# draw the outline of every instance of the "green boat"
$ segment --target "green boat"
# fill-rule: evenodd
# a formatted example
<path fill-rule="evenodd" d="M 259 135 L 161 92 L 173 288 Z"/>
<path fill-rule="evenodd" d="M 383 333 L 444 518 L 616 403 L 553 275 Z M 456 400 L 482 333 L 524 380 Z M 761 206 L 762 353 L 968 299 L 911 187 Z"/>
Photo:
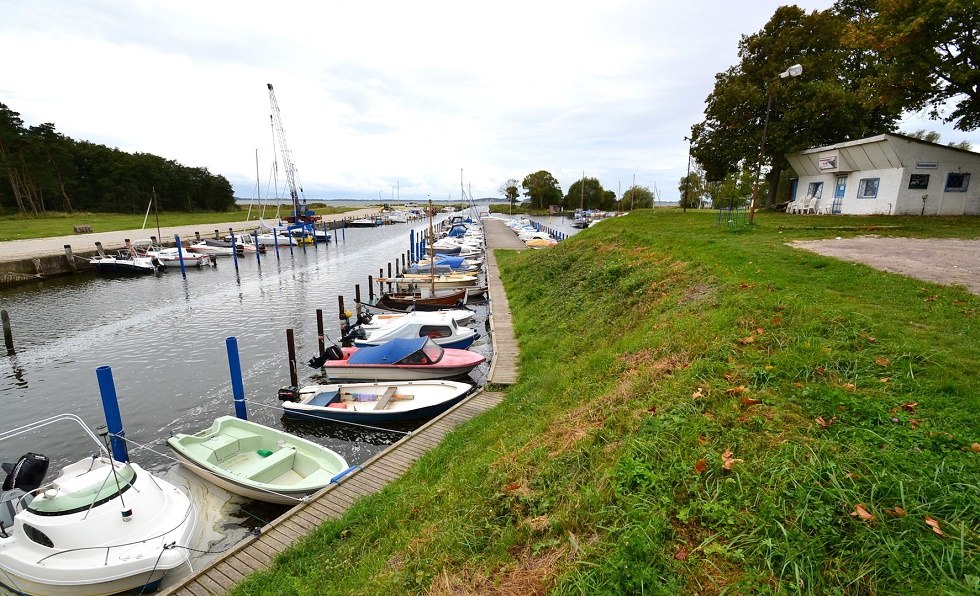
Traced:
<path fill-rule="evenodd" d="M 337 453 L 316 443 L 276 429 L 230 416 L 216 418 L 211 427 L 194 434 L 177 434 L 167 440 L 179 461 L 200 477 L 236 494 L 260 501 L 283 504 L 294 504 L 325 487 L 333 480 L 340 477 L 350 469 L 345 459 Z"/>

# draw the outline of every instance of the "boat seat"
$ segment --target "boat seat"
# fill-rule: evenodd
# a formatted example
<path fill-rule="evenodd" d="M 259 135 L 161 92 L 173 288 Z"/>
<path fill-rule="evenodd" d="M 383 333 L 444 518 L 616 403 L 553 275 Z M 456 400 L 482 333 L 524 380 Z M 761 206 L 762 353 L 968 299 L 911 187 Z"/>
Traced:
<path fill-rule="evenodd" d="M 222 434 L 210 438 L 202 442 L 201 446 L 211 450 L 214 456 L 214 461 L 219 462 L 223 461 L 233 456 L 241 451 L 238 438 Z"/>
<path fill-rule="evenodd" d="M 338 396 L 338 391 L 330 391 L 328 392 L 321 392 L 314 396 L 308 403 L 308 405 L 313 406 L 327 407 L 325 406 Z"/>
<path fill-rule="evenodd" d="M 255 462 L 254 463 L 255 468 L 248 471 L 247 476 L 249 479 L 257 482 L 269 482 L 277 478 L 293 467 L 293 460 L 296 455 L 296 449 L 289 447 L 284 447 L 274 452 L 270 455 Z"/>
<path fill-rule="evenodd" d="M 23 490 L 14 488 L 3 492 L 0 496 L 0 526 L 5 531 L 10 529 L 14 524 L 14 519 L 17 513 L 26 509 L 33 499 L 33 495 L 24 492 Z"/>
<path fill-rule="evenodd" d="M 378 399 L 378 401 L 373 410 L 381 410 L 385 409 L 398 388 L 397 386 L 389 386 L 384 392 Z"/>

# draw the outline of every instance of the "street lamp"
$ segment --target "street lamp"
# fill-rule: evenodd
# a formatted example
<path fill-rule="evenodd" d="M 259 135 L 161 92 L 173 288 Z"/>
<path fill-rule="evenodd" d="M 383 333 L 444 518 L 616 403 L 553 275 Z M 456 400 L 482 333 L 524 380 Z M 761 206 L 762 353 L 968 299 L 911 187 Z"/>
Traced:
<path fill-rule="evenodd" d="M 770 114 L 772 100 L 771 93 L 767 84 L 767 105 L 762 136 L 755 175 L 754 185 L 750 205 L 748 220 L 749 225 L 753 223 L 756 202 L 759 184 L 759 179 L 761 172 L 761 167 L 766 145 L 767 132 Z M 800 64 L 795 64 L 779 74 L 779 79 L 801 76 L 803 68 Z"/>
<path fill-rule="evenodd" d="M 683 199 L 683 212 L 687 213 L 686 212 L 688 204 L 688 193 L 690 181 L 691 148 L 691 144 L 693 141 L 693 139 L 686 136 L 683 138 L 689 142 L 688 160 L 687 169 L 687 176 L 685 180 L 684 194 Z"/>

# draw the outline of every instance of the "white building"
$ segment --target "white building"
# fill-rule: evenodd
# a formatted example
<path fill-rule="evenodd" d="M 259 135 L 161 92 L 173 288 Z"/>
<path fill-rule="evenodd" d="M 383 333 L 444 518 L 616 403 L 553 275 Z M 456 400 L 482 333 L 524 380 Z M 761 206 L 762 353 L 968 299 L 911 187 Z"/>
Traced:
<path fill-rule="evenodd" d="M 798 176 L 791 190 L 791 202 L 786 211 L 793 213 L 953 215 L 980 215 L 980 179 L 971 183 L 971 173 L 980 173 L 980 153 L 954 148 L 901 135 L 888 133 L 877 136 L 805 150 L 785 156 Z"/>

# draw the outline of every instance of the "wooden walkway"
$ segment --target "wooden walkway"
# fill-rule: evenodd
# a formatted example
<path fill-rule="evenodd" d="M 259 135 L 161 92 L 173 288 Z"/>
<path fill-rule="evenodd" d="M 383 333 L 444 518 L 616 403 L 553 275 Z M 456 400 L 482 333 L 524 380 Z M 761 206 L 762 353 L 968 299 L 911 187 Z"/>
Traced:
<path fill-rule="evenodd" d="M 422 455 L 435 446 L 456 426 L 496 406 L 504 397 L 504 393 L 481 390 L 362 464 L 361 469 L 347 476 L 339 483 L 321 490 L 308 501 L 293 508 L 263 528 L 258 536 L 248 537 L 231 548 L 205 567 L 163 588 L 162 594 L 180 596 L 202 596 L 226 594 L 253 571 L 267 568 L 277 554 L 302 538 L 326 519 L 339 519 L 353 503 L 362 497 L 375 493 L 407 471 Z M 490 322 L 493 356 L 487 382 L 506 386 L 517 381 L 518 346 L 512 330 L 510 312 L 493 253 L 494 248 L 522 250 L 526 247 L 501 220 L 485 219 L 484 226 L 487 245 L 487 280 L 490 298 Z"/>
<path fill-rule="evenodd" d="M 510 385 L 518 380 L 518 364 L 519 348 L 513 330 L 510 310 L 495 258 L 494 249 L 525 250 L 526 246 L 502 220 L 486 217 L 483 221 L 486 244 L 486 259 L 487 267 L 486 274 L 490 304 L 490 313 L 489 317 L 493 355 L 486 382 L 495 385 Z"/>

